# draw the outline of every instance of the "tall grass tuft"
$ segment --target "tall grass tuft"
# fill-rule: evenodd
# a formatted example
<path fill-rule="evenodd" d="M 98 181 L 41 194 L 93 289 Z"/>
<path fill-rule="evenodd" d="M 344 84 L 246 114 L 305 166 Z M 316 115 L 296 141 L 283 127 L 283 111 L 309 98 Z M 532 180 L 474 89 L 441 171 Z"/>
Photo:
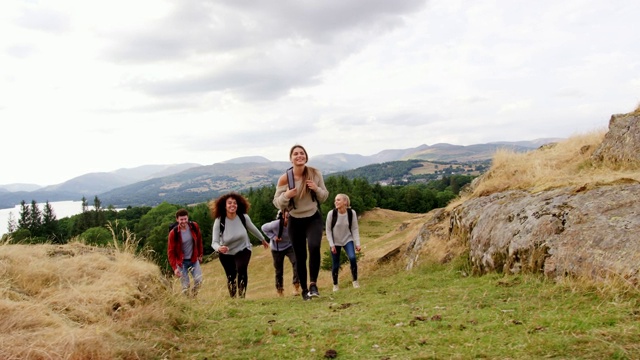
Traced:
<path fill-rule="evenodd" d="M 133 240 L 119 245 L 114 236 L 115 249 L 89 246 L 76 241 L 65 245 L 41 244 L 37 245 L 5 244 L 0 247 L 0 359 L 155 359 L 164 357 L 175 351 L 176 343 L 173 333 L 174 329 L 190 321 L 183 313 L 186 299 L 176 295 L 156 265 L 135 254 Z"/>
<path fill-rule="evenodd" d="M 483 196 L 498 192 L 510 190 L 524 190 L 534 192 L 548 190 L 560 187 L 573 186 L 591 187 L 614 182 L 623 179 L 631 179 L 635 181 L 640 181 L 640 173 L 636 170 L 615 170 L 603 165 L 596 165 L 591 162 L 590 157 L 601 142 L 605 133 L 604 129 L 584 134 L 573 136 L 563 141 L 545 146 L 537 150 L 524 153 L 519 153 L 509 150 L 500 150 L 495 153 L 491 169 L 483 175 L 471 194 L 467 194 L 465 198 Z M 465 200 L 464 196 L 453 203 L 458 204 Z"/>

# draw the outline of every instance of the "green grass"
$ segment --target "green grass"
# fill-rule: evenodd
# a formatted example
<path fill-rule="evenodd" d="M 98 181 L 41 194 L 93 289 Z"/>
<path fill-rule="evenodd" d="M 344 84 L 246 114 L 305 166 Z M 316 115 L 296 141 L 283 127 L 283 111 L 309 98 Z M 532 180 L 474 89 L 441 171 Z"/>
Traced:
<path fill-rule="evenodd" d="M 605 291 L 576 282 L 555 283 L 534 275 L 466 277 L 452 265 L 425 265 L 410 272 L 399 269 L 379 268 L 361 277 L 361 289 L 351 289 L 345 280 L 340 291 L 332 294 L 329 282 L 320 283 L 322 297 L 306 302 L 294 296 L 238 299 L 199 297 L 187 310 L 192 323 L 175 328 L 180 348 L 170 358 L 201 359 L 324 359 L 326 350 L 335 349 L 338 359 L 520 359 L 541 358 L 564 359 L 640 359 L 640 315 L 638 294 L 609 289 Z"/>

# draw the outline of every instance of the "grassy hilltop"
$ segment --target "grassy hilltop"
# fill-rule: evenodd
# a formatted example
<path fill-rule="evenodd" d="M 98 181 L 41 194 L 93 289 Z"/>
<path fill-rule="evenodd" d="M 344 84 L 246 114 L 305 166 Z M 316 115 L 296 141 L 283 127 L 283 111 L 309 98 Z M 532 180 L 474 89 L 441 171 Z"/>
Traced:
<path fill-rule="evenodd" d="M 351 289 L 349 267 L 341 269 L 341 290 L 333 294 L 329 271 L 321 270 L 319 285 L 321 297 L 304 303 L 299 296 L 276 297 L 271 252 L 255 247 L 249 268 L 249 285 L 246 299 L 229 299 L 222 268 L 217 259 L 203 264 L 205 282 L 198 298 L 190 299 L 179 295 L 179 280 L 163 278 L 156 266 L 126 249 L 99 249 L 76 243 L 65 245 L 0 245 L 0 359 L 325 359 L 519 359 L 542 358 L 579 359 L 640 359 L 640 290 L 615 284 L 594 284 L 582 279 L 565 279 L 557 283 L 537 275 L 503 275 L 469 276 L 469 265 L 464 254 L 444 264 L 439 261 L 442 249 L 425 249 L 417 266 L 408 271 L 402 253 L 407 244 L 415 238 L 431 214 L 411 214 L 375 209 L 359 219 L 363 249 L 359 264 L 361 289 Z M 476 188 L 476 194 L 504 190 L 505 186 L 499 172 L 507 164 L 527 164 L 526 169 L 554 168 L 549 159 L 536 162 L 534 152 L 523 159 L 514 154 L 497 154 L 492 181 Z M 568 174 L 547 175 L 531 181 L 532 173 L 523 174 L 521 183 L 532 181 L 545 188 L 557 186 L 561 178 L 574 179 Z M 554 152 L 562 162 L 565 146 L 584 146 L 584 142 L 598 142 L 598 134 L 571 140 Z M 594 182 L 605 181 L 611 173 L 589 170 Z M 377 261 L 398 248 L 400 253 L 388 263 Z M 285 281 L 291 280 L 291 268 L 285 261 Z M 292 286 L 286 286 L 285 293 L 290 294 Z M 328 246 L 324 240 L 323 255 Z"/>

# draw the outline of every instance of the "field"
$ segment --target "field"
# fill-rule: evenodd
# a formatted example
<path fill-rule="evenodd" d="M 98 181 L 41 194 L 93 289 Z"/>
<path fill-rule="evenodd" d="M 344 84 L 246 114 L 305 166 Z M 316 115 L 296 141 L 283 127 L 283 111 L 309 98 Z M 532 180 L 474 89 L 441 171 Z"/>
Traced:
<path fill-rule="evenodd" d="M 406 271 L 401 252 L 418 232 L 427 216 L 376 209 L 360 219 L 363 249 L 359 263 L 361 288 L 352 289 L 348 267 L 341 270 L 340 291 L 332 292 L 329 271 L 321 271 L 319 282 L 321 297 L 304 303 L 299 296 L 290 295 L 291 286 L 286 286 L 286 297 L 278 297 L 275 291 L 270 251 L 255 247 L 251 261 L 248 290 L 246 299 L 229 299 L 221 266 L 216 258 L 202 266 L 206 282 L 196 299 L 179 295 L 179 284 L 175 278 L 166 283 L 153 266 L 122 249 L 112 252 L 93 249 L 80 244 L 62 246 L 42 245 L 34 246 L 0 245 L 0 272 L 2 276 L 2 298 L 0 304 L 0 359 L 442 359 L 519 359 L 542 358 L 573 359 L 640 359 L 640 297 L 638 291 L 615 284 L 595 285 L 579 279 L 566 279 L 556 282 L 533 275 L 504 276 L 497 274 L 480 277 L 468 276 L 468 265 L 463 257 L 444 264 L 430 261 L 427 249 L 420 266 Z M 395 249 L 400 250 L 395 260 L 380 264 L 378 260 Z M 291 279 L 291 268 L 286 263 L 285 280 Z"/>

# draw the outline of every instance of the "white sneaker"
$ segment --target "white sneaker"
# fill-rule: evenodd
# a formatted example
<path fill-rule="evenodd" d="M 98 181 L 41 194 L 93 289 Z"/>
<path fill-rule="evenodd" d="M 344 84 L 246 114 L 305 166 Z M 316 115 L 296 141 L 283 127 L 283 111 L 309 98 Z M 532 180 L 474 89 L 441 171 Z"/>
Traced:
<path fill-rule="evenodd" d="M 353 288 L 359 288 L 360 286 L 357 280 L 355 281 L 353 281 Z"/>
<path fill-rule="evenodd" d="M 335 292 L 339 291 L 339 287 L 336 283 L 334 286 L 333 284 L 333 292 Z"/>

